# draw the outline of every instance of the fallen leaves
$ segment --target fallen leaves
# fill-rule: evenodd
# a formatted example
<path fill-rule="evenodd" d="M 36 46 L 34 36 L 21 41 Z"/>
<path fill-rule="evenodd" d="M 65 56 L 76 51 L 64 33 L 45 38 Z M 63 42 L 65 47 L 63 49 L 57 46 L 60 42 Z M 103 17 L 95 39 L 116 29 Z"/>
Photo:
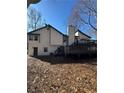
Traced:
<path fill-rule="evenodd" d="M 35 58 L 30 57 L 29 59 L 28 57 L 27 74 L 27 89 L 28 93 L 96 93 L 97 88 L 96 75 L 97 70 L 96 65 L 86 64 L 65 64 L 59 64 L 51 65 L 50 63 L 39 60 Z"/>

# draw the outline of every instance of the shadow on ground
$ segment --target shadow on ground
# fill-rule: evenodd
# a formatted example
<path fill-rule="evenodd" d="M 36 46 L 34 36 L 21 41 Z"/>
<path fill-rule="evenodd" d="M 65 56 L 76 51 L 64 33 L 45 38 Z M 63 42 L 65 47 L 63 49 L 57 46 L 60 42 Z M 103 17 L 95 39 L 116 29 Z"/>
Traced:
<path fill-rule="evenodd" d="M 84 55 L 80 56 L 74 56 L 76 55 L 72 56 L 73 55 L 69 56 L 65 56 L 67 57 L 63 56 L 40 56 L 34 57 L 40 59 L 41 61 L 48 62 L 52 64 L 67 64 L 76 63 L 74 64 L 79 63 L 83 63 L 81 64 L 85 63 L 95 65 L 97 64 L 97 56 L 88 56 Z"/>

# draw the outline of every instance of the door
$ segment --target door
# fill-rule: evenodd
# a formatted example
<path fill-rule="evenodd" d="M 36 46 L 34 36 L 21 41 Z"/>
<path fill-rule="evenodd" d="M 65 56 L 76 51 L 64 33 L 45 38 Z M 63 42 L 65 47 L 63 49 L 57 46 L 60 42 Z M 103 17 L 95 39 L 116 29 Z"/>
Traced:
<path fill-rule="evenodd" d="M 33 50 L 33 56 L 37 56 L 38 54 L 38 47 L 34 47 Z"/>

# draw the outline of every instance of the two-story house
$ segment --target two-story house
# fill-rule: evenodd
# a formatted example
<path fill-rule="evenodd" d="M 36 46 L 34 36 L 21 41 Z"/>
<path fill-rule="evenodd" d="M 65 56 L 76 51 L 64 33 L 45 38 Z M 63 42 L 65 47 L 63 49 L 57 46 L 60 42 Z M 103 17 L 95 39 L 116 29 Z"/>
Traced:
<path fill-rule="evenodd" d="M 54 54 L 57 49 L 62 46 L 72 45 L 74 43 L 78 41 L 76 40 L 80 41 L 85 39 L 86 40 L 90 40 L 91 37 L 78 30 L 77 31 L 75 27 L 70 25 L 68 28 L 68 36 L 62 33 L 52 26 L 51 25 L 47 25 L 43 27 L 33 31 L 29 32 L 28 33 L 27 44 L 28 42 L 28 55 L 31 56 L 43 55 L 47 55 Z"/>
<path fill-rule="evenodd" d="M 58 47 L 63 46 L 63 45 L 65 41 L 64 39 L 66 38 L 66 35 L 65 35 L 52 26 L 51 25 L 47 25 L 43 27 L 36 30 L 32 31 L 28 33 L 28 55 L 32 56 L 43 55 L 49 55 L 50 53 L 54 53 L 54 52 Z"/>

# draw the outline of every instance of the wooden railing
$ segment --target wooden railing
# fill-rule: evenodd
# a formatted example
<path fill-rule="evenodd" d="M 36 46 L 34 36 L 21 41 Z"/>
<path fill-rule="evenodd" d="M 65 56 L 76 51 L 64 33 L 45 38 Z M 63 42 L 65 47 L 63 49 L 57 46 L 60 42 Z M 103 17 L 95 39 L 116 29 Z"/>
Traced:
<path fill-rule="evenodd" d="M 68 54 L 92 54 L 97 52 L 97 46 L 96 42 L 92 41 L 87 41 L 89 40 L 85 41 L 81 43 L 75 43 L 69 46 L 66 46 L 65 49 L 65 53 Z"/>

